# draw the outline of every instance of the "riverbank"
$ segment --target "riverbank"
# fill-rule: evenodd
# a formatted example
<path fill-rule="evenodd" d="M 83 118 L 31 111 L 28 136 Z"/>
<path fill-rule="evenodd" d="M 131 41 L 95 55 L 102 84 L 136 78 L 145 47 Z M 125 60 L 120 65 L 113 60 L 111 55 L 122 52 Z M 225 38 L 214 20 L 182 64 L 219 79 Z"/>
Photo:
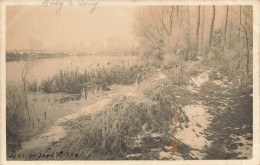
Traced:
<path fill-rule="evenodd" d="M 49 99 L 43 94 L 33 93 L 29 99 L 33 101 L 43 99 L 50 105 L 54 105 L 46 116 L 53 121 L 36 136 L 21 143 L 21 149 L 16 154 L 53 155 L 49 157 L 30 157 L 34 160 L 43 159 L 56 159 L 105 160 L 110 159 L 123 160 L 135 159 L 142 160 L 157 159 L 164 160 L 209 159 L 243 159 L 252 157 L 252 98 L 250 90 L 242 91 L 223 75 L 213 68 L 207 70 L 200 60 L 183 64 L 183 71 L 176 68 L 167 69 L 142 66 L 140 70 L 135 72 L 133 77 L 129 77 L 131 81 L 130 85 L 124 85 L 116 84 L 107 86 L 108 90 L 97 90 L 88 93 L 87 98 L 80 94 L 54 94 L 55 98 Z M 66 153 L 73 153 L 75 156 L 62 156 L 61 152 Z M 35 107 L 40 113 L 44 112 L 40 108 Z M 16 156 L 9 159 L 21 159 Z M 124 79 L 125 76 L 117 75 Z M 218 154 L 214 153 L 217 149 Z"/>
<path fill-rule="evenodd" d="M 148 122 L 144 116 L 142 118 L 145 122 L 140 125 L 141 132 L 136 130 L 136 135 L 128 133 L 122 135 L 127 137 L 128 141 L 121 141 L 122 146 L 120 150 L 114 154 L 107 152 L 101 152 L 101 150 L 88 146 L 87 137 L 91 136 L 87 123 L 99 119 L 99 114 L 111 109 L 111 102 L 113 106 L 122 104 L 128 108 L 128 104 L 133 106 L 140 105 L 135 101 L 131 103 L 130 99 L 137 97 L 143 106 L 148 103 L 151 105 L 157 102 L 154 97 L 149 97 L 149 92 L 143 89 L 155 89 L 159 88 L 153 85 L 157 83 L 161 86 L 167 82 L 168 76 L 159 70 L 153 73 L 148 82 L 154 82 L 147 87 L 141 83 L 125 86 L 119 85 L 115 85 L 108 87 L 112 90 L 104 92 L 101 96 L 93 98 L 90 104 L 86 104 L 78 111 L 72 114 L 67 115 L 59 119 L 36 138 L 34 138 L 22 144 L 22 149 L 17 153 L 35 154 L 40 155 L 44 154 L 59 153 L 48 158 L 44 157 L 30 159 L 79 159 L 83 160 L 88 159 L 92 160 L 117 159 L 122 160 L 126 159 L 143 160 L 153 159 L 170 160 L 203 159 L 239 159 L 250 158 L 252 154 L 252 97 L 250 93 L 244 94 L 230 82 L 215 76 L 216 72 L 213 68 L 208 70 L 199 70 L 193 76 L 189 77 L 190 84 L 184 85 L 177 85 L 171 86 L 172 91 L 166 91 L 172 93 L 176 102 L 187 118 L 187 122 L 180 118 L 180 114 L 172 118 L 170 123 L 165 122 L 169 127 L 168 131 L 159 125 L 155 124 L 159 120 L 153 119 Z M 125 114 L 123 119 L 117 119 L 125 124 L 130 114 Z M 61 150 L 64 153 L 73 153 L 74 156 L 67 156 L 60 154 Z M 133 120 L 134 123 L 138 125 L 138 121 Z M 101 130 L 106 127 L 100 125 Z M 158 119 L 163 113 L 157 115 Z M 122 108 L 116 113 L 121 113 Z M 147 99 L 151 98 L 151 104 Z M 123 103 L 124 98 L 127 102 Z M 118 121 L 114 118 L 113 122 Z M 104 118 L 105 121 L 110 121 Z"/>
<path fill-rule="evenodd" d="M 21 149 L 17 151 L 13 152 L 9 152 L 8 155 L 10 159 L 20 159 L 18 155 L 27 155 L 29 156 L 23 159 L 27 159 L 31 155 L 37 154 L 38 156 L 42 153 L 49 149 L 47 148 L 52 146 L 52 145 L 58 142 L 62 139 L 66 137 L 68 132 L 65 130 L 64 123 L 78 118 L 87 114 L 92 114 L 97 112 L 103 109 L 113 97 L 116 97 L 125 93 L 131 94 L 135 86 L 128 86 L 114 85 L 110 87 L 110 91 L 96 93 L 96 95 L 90 95 L 87 100 L 71 100 L 66 102 L 61 105 L 67 109 L 63 109 L 56 107 L 54 107 L 51 112 L 48 112 L 48 116 L 52 117 L 51 119 L 47 118 L 52 121 L 49 125 L 44 128 L 41 128 L 40 132 L 30 139 L 21 143 Z M 31 96 L 38 101 L 42 101 L 39 98 L 35 97 L 36 94 L 32 94 Z M 62 114 L 58 115 L 57 114 L 58 111 L 62 111 Z M 54 101 L 56 97 L 52 99 L 49 98 L 50 101 Z M 48 101 L 48 97 L 43 97 Z M 75 105 L 79 105 L 76 108 Z M 55 94 L 58 96 L 60 94 Z M 42 94 L 41 97 L 42 99 Z"/>

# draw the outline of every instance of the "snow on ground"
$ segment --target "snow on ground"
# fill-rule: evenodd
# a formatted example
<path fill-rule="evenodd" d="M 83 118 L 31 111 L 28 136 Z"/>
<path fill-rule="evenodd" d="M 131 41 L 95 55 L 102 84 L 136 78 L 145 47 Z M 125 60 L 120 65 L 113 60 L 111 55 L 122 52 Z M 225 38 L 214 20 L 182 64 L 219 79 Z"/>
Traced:
<path fill-rule="evenodd" d="M 192 157 L 196 159 L 203 159 L 206 155 L 198 150 L 202 150 L 206 147 L 209 147 L 211 144 L 211 142 L 207 140 L 204 134 L 203 135 L 204 131 L 211 122 L 212 116 L 207 113 L 207 107 L 201 104 L 203 103 L 198 101 L 196 105 L 188 105 L 184 107 L 183 106 L 183 110 L 189 119 L 189 121 L 188 126 L 183 128 L 184 129 L 178 128 L 177 129 L 175 136 L 180 141 L 194 149 L 188 154 Z M 193 82 L 198 86 L 196 87 L 190 85 L 186 86 L 185 85 L 185 89 L 191 92 L 191 93 L 198 94 L 198 90 L 201 85 L 206 82 L 209 81 L 209 76 L 208 72 L 202 72 L 202 73 L 197 76 L 198 77 L 193 77 L 191 78 Z M 163 158 L 172 159 L 183 160 L 183 159 L 179 154 L 178 152 L 174 153 L 161 151 L 159 154 L 161 160 Z M 171 151 L 172 147 L 173 146 L 166 146 L 167 150 Z"/>
<path fill-rule="evenodd" d="M 141 153 L 138 153 L 134 154 L 130 154 L 126 156 L 128 158 L 133 157 L 137 157 L 141 156 Z"/>
<path fill-rule="evenodd" d="M 22 150 L 18 151 L 19 152 L 23 153 L 32 152 L 36 152 L 41 150 L 53 143 L 58 141 L 66 136 L 66 132 L 61 124 L 62 123 L 70 120 L 75 119 L 83 115 L 97 112 L 102 110 L 109 102 L 113 97 L 121 95 L 134 95 L 135 93 L 135 87 L 131 86 L 125 86 L 115 85 L 110 87 L 111 91 L 107 92 L 107 97 L 97 98 L 94 104 L 91 104 L 85 107 L 82 107 L 81 110 L 73 114 L 70 114 L 59 119 L 48 129 L 38 137 L 22 143 Z"/>
<path fill-rule="evenodd" d="M 198 94 L 198 90 L 201 85 L 206 82 L 209 81 L 209 76 L 208 72 L 203 72 L 196 77 L 191 77 L 191 79 L 196 85 L 196 87 L 192 85 L 188 85 L 184 87 L 184 88 L 194 94 Z"/>
<path fill-rule="evenodd" d="M 206 154 L 201 152 L 197 150 L 192 150 L 192 152 L 191 150 L 189 154 L 192 158 L 201 160 L 202 159 L 206 156 Z"/>
<path fill-rule="evenodd" d="M 171 152 L 167 152 L 161 151 L 159 154 L 159 159 L 165 159 L 163 158 L 174 160 L 184 160 L 184 158 L 182 158 L 182 156 L 178 153 L 172 154 Z"/>
<path fill-rule="evenodd" d="M 215 80 L 212 82 L 219 86 L 223 87 L 227 87 L 229 86 L 223 83 L 226 81 L 217 80 Z"/>
<path fill-rule="evenodd" d="M 184 87 L 184 88 L 193 94 L 198 94 L 197 88 L 196 90 L 194 87 L 195 86 L 188 85 Z"/>
<path fill-rule="evenodd" d="M 54 126 L 50 128 L 47 132 L 43 133 L 40 137 L 24 142 L 21 144 L 22 148 L 18 153 L 22 153 L 33 152 L 35 153 L 41 150 L 41 149 L 46 147 L 50 144 L 58 141 L 66 136 L 66 132 L 63 128 L 63 127 L 56 124 Z"/>
<path fill-rule="evenodd" d="M 210 146 L 211 142 L 207 140 L 203 134 L 204 131 L 210 123 L 210 117 L 211 117 L 207 112 L 206 107 L 203 105 L 187 105 L 189 106 L 185 106 L 183 109 L 190 121 L 187 128 L 185 126 L 183 129 L 179 128 L 178 129 L 176 134 L 175 137 L 184 143 L 195 149 L 203 150 L 201 149 L 205 148 L 203 147 Z"/>
<path fill-rule="evenodd" d="M 196 77 L 191 78 L 194 83 L 199 87 L 204 83 L 204 82 L 209 81 L 209 76 L 207 72 L 203 72 Z"/>
<path fill-rule="evenodd" d="M 83 115 L 94 113 L 99 111 L 103 109 L 108 103 L 111 99 L 107 98 L 105 99 L 103 99 L 99 101 L 94 104 L 81 108 L 81 110 L 73 114 L 68 115 L 56 121 L 59 123 L 74 119 L 75 119 Z"/>
<path fill-rule="evenodd" d="M 199 104 L 195 105 L 189 105 L 184 107 L 183 110 L 189 119 L 190 121 L 187 126 L 182 129 L 181 128 L 177 128 L 176 134 L 174 136 L 180 141 L 194 149 L 189 154 L 189 156 L 194 158 L 195 159 L 203 159 L 206 155 L 205 153 L 201 152 L 205 147 L 209 147 L 211 145 L 211 141 L 208 141 L 203 133 L 204 133 L 204 131 L 211 122 L 210 119 L 211 121 L 212 116 L 207 113 L 207 107 L 203 105 Z M 176 160 L 183 160 L 183 159 L 176 149 L 175 153 L 170 152 L 173 148 L 173 146 L 165 146 L 165 147 L 169 152 L 160 151 L 159 154 L 159 158 L 162 159 L 164 158 Z"/>
<path fill-rule="evenodd" d="M 53 126 L 51 127 L 45 132 L 38 137 L 39 138 L 32 139 L 28 141 L 22 143 L 22 148 L 21 152 L 30 152 L 34 151 L 35 152 L 44 148 L 48 146 L 48 145 L 58 141 L 66 136 L 66 132 L 61 124 L 62 123 L 70 120 L 75 119 L 82 115 L 96 112 L 102 110 L 107 104 L 110 100 L 111 99 L 103 99 L 100 101 L 96 102 L 96 103 L 83 108 L 79 111 L 73 114 L 71 114 L 61 118 L 55 122 Z"/>
<path fill-rule="evenodd" d="M 245 136 L 240 136 L 231 135 L 231 138 L 235 139 L 233 140 L 240 144 L 237 149 L 236 148 L 233 152 L 237 153 L 238 154 L 237 158 L 252 158 L 252 146 L 253 148 L 252 140 L 247 140 Z M 252 136 L 252 134 L 247 134 L 246 136 Z"/>

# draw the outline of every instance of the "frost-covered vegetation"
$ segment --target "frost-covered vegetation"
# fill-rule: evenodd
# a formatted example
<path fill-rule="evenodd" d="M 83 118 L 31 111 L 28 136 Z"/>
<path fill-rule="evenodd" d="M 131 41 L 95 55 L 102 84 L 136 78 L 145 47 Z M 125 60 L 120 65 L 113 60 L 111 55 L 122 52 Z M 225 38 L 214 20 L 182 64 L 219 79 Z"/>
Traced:
<path fill-rule="evenodd" d="M 20 128 L 22 121 L 31 120 L 26 95 L 28 91 L 33 92 L 79 94 L 83 92 L 88 94 L 95 90 L 104 91 L 107 98 L 100 101 L 109 102 L 97 112 L 85 115 L 63 122 L 62 125 L 67 132 L 67 136 L 50 145 L 48 151 L 44 147 L 43 152 L 59 150 L 78 153 L 78 157 L 72 159 L 220 159 L 250 158 L 251 154 L 240 156 L 235 149 L 240 145 L 234 141 L 235 137 L 245 132 L 247 133 L 242 137 L 249 141 L 246 145 L 250 149 L 252 141 L 252 100 L 251 96 L 253 88 L 253 29 L 252 6 L 223 6 L 219 7 L 213 6 L 145 6 L 137 10 L 134 31 L 140 42 L 139 55 L 142 55 L 143 64 L 129 67 L 120 66 L 107 69 L 103 68 L 81 72 L 77 70 L 62 70 L 58 73 L 40 82 L 27 82 L 25 75 L 23 81 L 24 85 L 20 88 L 7 86 L 7 122 L 14 122 L 14 127 Z M 225 13 L 224 22 L 215 22 L 218 12 Z M 116 86 L 122 90 L 111 95 L 109 91 L 111 86 Z M 180 136 L 188 132 L 194 139 L 188 139 Z M 195 144 L 196 138 L 203 141 L 199 148 Z M 141 156 L 128 156 L 132 154 L 141 154 Z M 196 122 L 194 118 L 206 122 Z M 220 139 L 227 139 L 222 144 Z M 243 99 L 243 103 L 239 103 L 239 99 Z M 224 135 L 220 132 L 225 128 Z M 223 114 L 228 115 L 228 121 Z M 232 122 L 238 124 L 233 126 Z"/>

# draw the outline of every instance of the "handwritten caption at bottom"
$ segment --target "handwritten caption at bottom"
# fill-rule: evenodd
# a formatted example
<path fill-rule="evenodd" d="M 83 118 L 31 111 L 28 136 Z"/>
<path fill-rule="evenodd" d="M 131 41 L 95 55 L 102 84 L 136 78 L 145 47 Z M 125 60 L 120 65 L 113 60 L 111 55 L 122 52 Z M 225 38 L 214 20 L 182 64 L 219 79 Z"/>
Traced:
<path fill-rule="evenodd" d="M 58 158 L 76 158 L 80 155 L 77 153 L 76 153 L 60 151 L 60 152 L 45 153 L 29 154 L 19 153 L 19 154 L 15 152 L 13 152 L 9 155 L 8 156 L 9 159 L 34 159 L 32 160 L 37 159 L 41 159 Z"/>
<path fill-rule="evenodd" d="M 89 12 L 91 14 L 95 13 L 94 12 L 98 7 L 99 3 L 98 1 L 82 0 L 74 0 L 76 1 L 70 0 L 65 1 L 51 0 L 43 0 L 42 6 L 45 7 L 55 6 L 57 7 L 56 12 L 57 16 L 58 15 L 60 14 L 63 7 L 64 6 L 72 6 L 85 7 L 89 7 L 91 8 Z"/>

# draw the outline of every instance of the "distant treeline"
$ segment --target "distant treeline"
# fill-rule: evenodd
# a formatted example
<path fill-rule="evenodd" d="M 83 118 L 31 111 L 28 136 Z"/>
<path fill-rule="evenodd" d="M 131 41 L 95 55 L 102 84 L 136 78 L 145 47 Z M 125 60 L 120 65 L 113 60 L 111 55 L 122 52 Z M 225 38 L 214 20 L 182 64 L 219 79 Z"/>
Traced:
<path fill-rule="evenodd" d="M 31 52 L 6 52 L 6 62 L 17 61 L 26 60 L 31 57 L 37 57 L 38 59 L 45 58 L 61 57 L 70 56 L 70 54 L 64 53 L 54 53 L 38 52 L 37 53 Z"/>
<path fill-rule="evenodd" d="M 7 51 L 6 54 L 6 62 L 19 61 L 25 60 L 23 61 L 25 61 L 29 59 L 30 58 L 44 59 L 45 58 L 58 58 L 70 56 L 79 56 L 96 55 L 105 55 L 122 56 L 135 56 L 139 54 L 135 52 L 128 53 L 130 52 L 110 53 L 106 52 L 92 53 L 94 52 L 79 53 L 70 53 L 62 52 L 42 52 L 24 51 Z"/>

